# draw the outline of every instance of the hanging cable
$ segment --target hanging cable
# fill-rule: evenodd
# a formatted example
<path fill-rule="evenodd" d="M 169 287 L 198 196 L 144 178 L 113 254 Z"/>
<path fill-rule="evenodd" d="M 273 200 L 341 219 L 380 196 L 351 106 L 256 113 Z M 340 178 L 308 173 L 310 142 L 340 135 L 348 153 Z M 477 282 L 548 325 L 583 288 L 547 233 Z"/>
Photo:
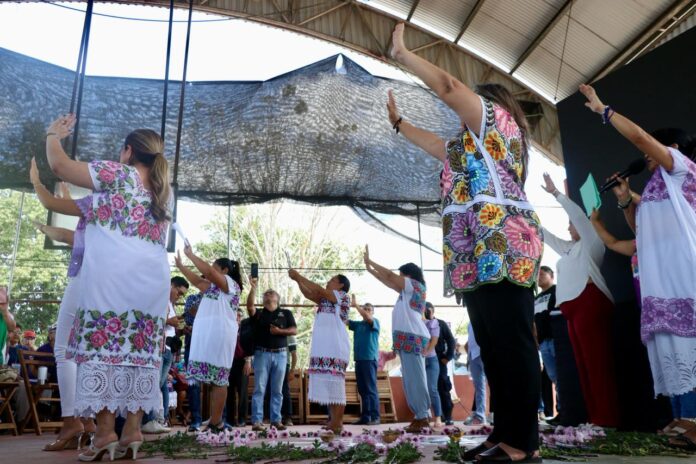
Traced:
<path fill-rule="evenodd" d="M 85 15 L 85 19 L 76 72 L 77 74 L 75 80 L 70 108 L 70 112 L 75 114 L 76 120 L 72 135 L 72 147 L 70 153 L 71 159 L 76 159 L 77 155 L 77 145 L 83 93 L 89 42 L 93 9 L 93 0 L 88 0 L 88 3 Z M 75 105 L 75 94 L 77 94 L 77 101 Z M 75 88 L 78 81 L 77 92 Z"/>
<path fill-rule="evenodd" d="M 559 68 L 554 96 L 554 101 L 557 102 L 558 100 L 558 91 L 560 83 L 562 68 L 564 63 L 564 59 L 569 30 L 572 12 L 573 2 L 571 2 L 569 9 L 568 16 L 568 20 L 563 44 L 561 57 L 560 61 Z"/>
<path fill-rule="evenodd" d="M 176 137 L 174 163 L 172 179 L 172 186 L 174 194 L 174 202 L 172 214 L 172 222 L 176 222 L 178 209 L 178 175 L 180 156 L 182 130 L 184 111 L 185 95 L 190 44 L 190 38 L 193 10 L 193 0 L 189 0 L 188 18 L 183 69 L 180 91 L 179 110 L 178 115 Z M 175 247 L 175 234 L 170 234 L 170 239 L 168 245 L 168 251 L 173 252 Z M 165 120 L 163 114 L 163 124 L 162 131 L 164 134 L 164 124 Z M 169 40 L 171 43 L 171 22 L 170 25 L 170 36 Z M 171 1 L 173 6 L 173 0 Z"/>

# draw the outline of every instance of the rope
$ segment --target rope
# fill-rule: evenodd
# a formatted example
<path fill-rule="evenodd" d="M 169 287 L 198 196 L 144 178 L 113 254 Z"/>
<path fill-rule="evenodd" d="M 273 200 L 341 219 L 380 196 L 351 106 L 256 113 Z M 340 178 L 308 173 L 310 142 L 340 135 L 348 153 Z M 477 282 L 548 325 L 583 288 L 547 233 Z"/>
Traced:
<path fill-rule="evenodd" d="M 562 69 L 564 62 L 565 51 L 568 37 L 569 27 L 571 18 L 573 3 L 572 1 L 569 8 L 568 17 L 568 21 L 565 33 L 565 36 L 562 49 L 561 61 L 560 61 L 554 97 L 554 101 L 558 101 L 557 97 L 559 88 Z"/>

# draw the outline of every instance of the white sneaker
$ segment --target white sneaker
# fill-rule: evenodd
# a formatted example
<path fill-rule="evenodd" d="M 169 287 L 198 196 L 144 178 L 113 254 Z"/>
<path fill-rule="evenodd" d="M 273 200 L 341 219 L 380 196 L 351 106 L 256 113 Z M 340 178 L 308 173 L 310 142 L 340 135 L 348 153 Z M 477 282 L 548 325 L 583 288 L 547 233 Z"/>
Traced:
<path fill-rule="evenodd" d="M 156 420 L 152 420 L 143 425 L 141 429 L 142 433 L 147 434 L 160 434 L 169 432 L 170 430 L 169 428 L 165 427 Z"/>

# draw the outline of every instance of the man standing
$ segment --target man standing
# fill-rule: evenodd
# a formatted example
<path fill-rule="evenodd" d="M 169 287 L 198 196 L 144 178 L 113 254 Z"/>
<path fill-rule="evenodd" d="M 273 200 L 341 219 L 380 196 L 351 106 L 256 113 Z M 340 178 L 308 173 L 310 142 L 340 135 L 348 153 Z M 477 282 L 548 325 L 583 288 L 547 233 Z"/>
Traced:
<path fill-rule="evenodd" d="M 169 339 L 175 336 L 179 321 L 174 308 L 174 304 L 181 298 L 185 296 L 189 288 L 189 284 L 187 280 L 179 276 L 171 277 L 170 286 L 170 297 L 167 310 L 165 329 L 165 348 L 162 354 L 162 360 L 160 374 L 160 385 L 163 401 L 163 417 L 161 422 L 157 420 L 156 413 L 152 412 L 144 416 L 142 431 L 144 433 L 157 434 L 171 431 L 167 425 L 167 420 L 169 413 L 169 404 L 168 375 L 172 363 L 173 357 L 169 344 Z"/>
<path fill-rule="evenodd" d="M 291 311 L 279 308 L 279 294 L 275 291 L 270 289 L 263 293 L 263 308 L 258 312 L 254 306 L 258 279 L 250 278 L 251 285 L 247 301 L 247 310 L 254 326 L 255 342 L 255 349 L 253 365 L 254 373 L 254 392 L 252 400 L 252 431 L 263 431 L 263 410 L 265 391 L 270 380 L 270 411 L 271 425 L 279 430 L 287 429 L 282 423 L 281 408 L 283 400 L 282 386 L 285 377 L 288 351 L 288 336 L 296 335 L 297 331 L 296 324 Z"/>
<path fill-rule="evenodd" d="M 440 319 L 436 319 L 440 327 L 440 334 L 435 349 L 436 355 L 439 361 L 438 393 L 439 393 L 443 414 L 442 418 L 446 425 L 453 425 L 452 416 L 453 405 L 450 393 L 452 386 L 448 371 L 448 364 L 454 358 L 456 342 L 454 338 L 448 323 Z M 435 315 L 435 309 L 431 302 L 426 302 L 426 309 L 429 309 Z"/>
<path fill-rule="evenodd" d="M 202 298 L 202 293 L 199 293 L 188 296 L 185 302 L 183 318 L 185 322 L 185 326 L 183 330 L 185 345 L 185 350 L 184 354 L 185 360 L 185 367 L 187 367 L 190 353 L 192 329 L 197 311 Z M 189 403 L 190 419 L 189 432 L 199 432 L 202 421 L 201 412 L 201 398 L 200 383 L 189 379 L 186 395 Z"/>
<path fill-rule="evenodd" d="M 542 292 L 535 297 L 535 311 L 534 322 L 537 341 L 546 373 L 551 381 L 556 386 L 556 400 L 558 403 L 558 385 L 554 344 L 551 322 L 551 317 L 558 317 L 562 316 L 560 311 L 556 307 L 556 301 L 554 279 L 554 273 L 552 269 L 547 266 L 541 266 L 538 278 L 538 286 Z M 558 418 L 556 417 L 548 421 L 552 425 L 558 425 Z"/>
<path fill-rule="evenodd" d="M 355 369 L 358 391 L 362 400 L 361 411 L 361 418 L 352 425 L 379 425 L 380 421 L 379 399 L 377 385 L 377 366 L 379 346 L 379 335 L 380 327 L 379 322 L 374 316 L 374 307 L 369 303 L 359 306 L 353 294 L 352 299 L 352 305 L 363 318 L 359 321 L 350 320 L 346 323 L 349 329 L 354 332 L 354 353 Z"/>

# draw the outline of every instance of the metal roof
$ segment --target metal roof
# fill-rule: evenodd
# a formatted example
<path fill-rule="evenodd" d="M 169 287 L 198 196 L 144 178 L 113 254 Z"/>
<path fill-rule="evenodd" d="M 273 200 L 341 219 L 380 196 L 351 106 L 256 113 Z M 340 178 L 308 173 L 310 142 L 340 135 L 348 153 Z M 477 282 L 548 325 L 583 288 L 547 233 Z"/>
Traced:
<path fill-rule="evenodd" d="M 193 0 L 197 10 L 245 19 L 283 28 L 333 42 L 388 62 L 392 31 L 397 21 L 406 21 L 408 25 L 405 38 L 408 47 L 471 86 L 481 82 L 496 82 L 507 86 L 525 105 L 532 128 L 531 135 L 535 147 L 561 164 L 562 154 L 555 103 L 575 92 L 580 83 L 593 82 L 696 24 L 696 0 Z M 170 0 L 125 0 L 118 2 L 168 7 Z M 188 0 L 174 0 L 177 7 L 188 7 Z"/>

